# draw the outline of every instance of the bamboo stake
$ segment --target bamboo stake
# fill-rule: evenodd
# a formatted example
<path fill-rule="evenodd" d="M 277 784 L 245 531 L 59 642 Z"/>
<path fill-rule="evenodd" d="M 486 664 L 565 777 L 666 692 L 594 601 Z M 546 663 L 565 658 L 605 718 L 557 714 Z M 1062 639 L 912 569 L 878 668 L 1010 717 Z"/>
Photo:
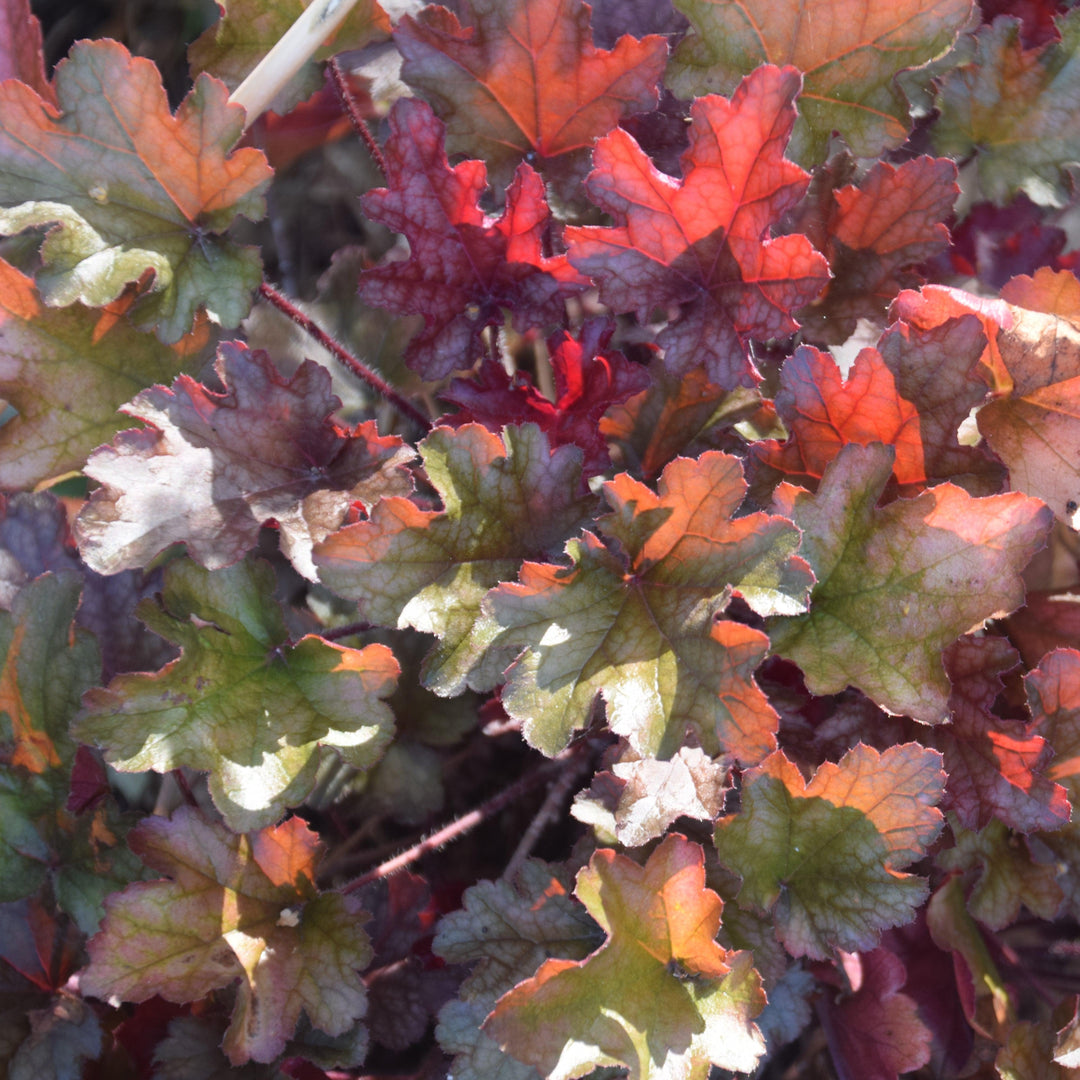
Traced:
<path fill-rule="evenodd" d="M 247 113 L 245 129 L 264 111 L 277 94 L 302 66 L 339 27 L 358 0 L 313 0 L 285 34 L 232 94 L 229 101 L 243 105 Z"/>

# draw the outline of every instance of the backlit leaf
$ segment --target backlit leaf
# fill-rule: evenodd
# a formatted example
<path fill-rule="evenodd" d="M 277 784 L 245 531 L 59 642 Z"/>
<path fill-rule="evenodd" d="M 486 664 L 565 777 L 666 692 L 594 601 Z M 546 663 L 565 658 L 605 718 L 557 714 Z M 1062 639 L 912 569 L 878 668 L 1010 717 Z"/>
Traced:
<path fill-rule="evenodd" d="M 199 357 L 186 358 L 185 349 L 167 347 L 151 336 L 133 329 L 125 318 L 114 319 L 76 303 L 61 311 L 43 306 L 31 279 L 0 258 L 0 394 L 17 412 L 0 427 L 0 489 L 9 490 L 29 489 L 41 482 L 82 468 L 90 451 L 126 425 L 116 410 L 143 387 L 167 382 Z"/>
<path fill-rule="evenodd" d="M 273 597 L 274 579 L 269 565 L 249 561 L 212 573 L 187 560 L 168 567 L 161 603 L 144 602 L 137 612 L 150 629 L 182 647 L 182 656 L 158 672 L 121 675 L 85 695 L 83 713 L 73 729 L 79 739 L 103 747 L 107 760 L 122 772 L 166 771 L 183 766 L 209 771 L 210 793 L 229 826 L 239 832 L 262 827 L 277 820 L 287 806 L 300 804 L 311 789 L 320 762 L 335 753 L 359 770 L 377 762 L 393 734 L 392 716 L 382 700 L 393 692 L 399 669 L 389 649 L 375 644 L 360 650 L 341 647 L 310 635 L 290 644 L 279 605 Z"/>
<path fill-rule="evenodd" d="M 425 326 L 406 349 L 405 361 L 428 380 L 438 379 L 457 369 L 468 368 L 482 352 L 481 334 L 488 326 L 501 326 L 508 308 L 515 328 L 522 331 L 559 322 L 564 314 L 566 297 L 581 292 L 587 284 L 562 256 L 547 257 L 542 244 L 550 217 L 543 180 L 526 162 L 519 167 L 506 194 L 506 206 L 500 219 L 487 217 L 477 203 L 488 182 L 484 161 L 468 160 L 450 168 L 443 144 L 444 127 L 425 103 L 414 99 L 399 99 L 390 116 L 390 135 L 385 148 L 388 187 L 371 190 L 362 199 L 367 216 L 408 237 L 410 257 L 362 273 L 359 296 L 367 303 L 399 313 L 423 315 Z"/>
<path fill-rule="evenodd" d="M 322 581 L 341 596 L 360 601 L 362 617 L 375 625 L 416 628 L 441 639 L 425 660 L 423 683 L 444 696 L 494 684 L 510 656 L 475 670 L 499 628 L 481 615 L 480 605 L 485 593 L 500 581 L 513 578 L 523 559 L 553 552 L 585 520 L 595 502 L 580 487 L 580 451 L 567 445 L 550 451 L 546 436 L 534 425 L 507 428 L 502 438 L 473 423 L 458 429 L 436 428 L 419 446 L 426 474 L 443 499 L 443 510 L 422 510 L 409 499 L 391 497 L 377 502 L 368 521 L 348 526 L 316 546 L 315 559 Z"/>
<path fill-rule="evenodd" d="M 45 73 L 41 22 L 32 14 L 29 0 L 5 0 L 0 6 L 0 80 L 16 79 L 30 86 L 45 100 L 55 105 L 55 93 Z"/>
<path fill-rule="evenodd" d="M 366 1012 L 366 993 L 357 971 L 368 964 L 372 954 L 362 925 L 368 916 L 341 893 L 318 894 L 314 885 L 316 838 L 298 817 L 250 836 L 240 836 L 184 807 L 170 818 L 148 817 L 130 834 L 130 845 L 146 864 L 169 879 L 134 884 L 108 900 L 104 927 L 89 943 L 90 965 L 82 974 L 82 991 L 93 996 L 141 1002 L 158 993 L 168 1001 L 187 1002 L 240 980 L 232 1022 L 225 1038 L 225 1049 L 233 1064 L 273 1061 L 284 1049 L 303 1010 L 314 1026 L 334 1036 L 347 1030 Z M 287 849 L 296 864 L 293 879 L 284 881 L 265 865 L 268 859 Z"/>
<path fill-rule="evenodd" d="M 330 392 L 330 372 L 309 360 L 289 379 L 281 377 L 267 353 L 228 342 L 219 348 L 216 370 L 227 392 L 218 394 L 185 375 L 170 388 L 155 387 L 142 392 L 122 410 L 148 426 L 124 432 L 92 455 L 84 471 L 102 485 L 81 512 L 76 527 L 83 559 L 101 574 L 146 565 L 171 543 L 186 542 L 188 553 L 208 569 L 219 569 L 237 561 L 257 544 L 259 527 L 273 518 L 280 532 L 282 549 L 300 573 L 314 580 L 311 546 L 339 527 L 356 499 L 370 505 L 383 495 L 405 495 L 413 488 L 410 476 L 400 467 L 411 454 L 398 437 L 379 438 L 373 420 L 350 430 L 329 420 L 341 402 Z"/>
<path fill-rule="evenodd" d="M 828 469 L 816 496 L 792 487 L 778 491 L 777 506 L 803 530 L 802 551 L 817 577 L 809 614 L 775 621 L 770 628 L 773 650 L 800 665 L 812 693 L 827 694 L 855 685 L 888 711 L 907 714 L 928 723 L 939 723 L 947 716 L 949 688 L 941 658 L 946 645 L 993 615 L 1020 607 L 1024 594 L 1019 572 L 1043 544 L 1051 523 L 1050 511 L 1037 500 L 1015 493 L 976 499 L 952 484 L 940 484 L 914 499 L 900 499 L 880 508 L 874 507 L 893 469 L 893 450 L 876 444 L 864 448 L 853 444 L 843 448 Z"/>
<path fill-rule="evenodd" d="M 78 301 L 97 307 L 114 300 L 149 268 L 155 272 L 151 291 L 137 302 L 132 315 L 139 327 L 154 327 L 163 343 L 175 342 L 190 330 L 196 312 L 203 307 L 221 325 L 233 327 L 246 315 L 262 273 L 256 253 L 219 236 L 240 215 L 257 220 L 263 213 L 262 191 L 271 175 L 262 154 L 251 147 L 229 152 L 242 131 L 242 109 L 228 106 L 225 86 L 207 77 L 200 78 L 174 116 L 169 113 L 159 74 L 150 60 L 134 58 L 115 41 L 78 43 L 55 73 L 59 112 L 22 84 L 8 81 L 0 89 L 0 206 L 0 230 L 13 233 L 32 226 L 53 226 L 42 248 L 43 266 L 36 278 L 47 304 L 60 307 Z"/>
<path fill-rule="evenodd" d="M 963 159 L 974 153 L 979 188 L 986 197 L 1003 204 L 1021 190 L 1038 204 L 1064 206 L 1070 197 L 1069 167 L 1080 158 L 1080 63 L 1076 57 L 1080 42 L 1080 12 L 1073 10 L 1056 21 L 1063 40 L 1027 50 L 1021 39 L 1021 25 L 1017 19 L 1000 17 L 977 31 L 972 58 L 942 77 L 935 103 L 942 113 L 932 131 L 937 152 Z"/>
<path fill-rule="evenodd" d="M 508 424 L 536 423 L 548 436 L 551 447 L 574 443 L 584 451 L 583 475 L 587 477 L 607 471 L 611 463 L 599 421 L 609 408 L 646 389 L 651 382 L 647 369 L 629 362 L 620 352 L 606 348 L 614 328 L 610 321 L 593 319 L 586 323 L 578 339 L 561 330 L 547 341 L 557 397 L 553 403 L 519 375 L 511 379 L 500 364 L 487 358 L 479 374 L 470 380 L 456 379 L 439 397 L 460 407 L 458 413 L 441 418 L 441 422 L 456 427 L 468 422 L 481 423 L 496 434 Z"/>
<path fill-rule="evenodd" d="M 668 58 L 665 38 L 655 34 L 639 40 L 623 35 L 609 52 L 593 46 L 588 6 L 579 0 L 471 0 L 462 21 L 444 7 L 429 4 L 415 17 L 403 16 L 395 32 L 395 42 L 405 59 L 401 76 L 430 100 L 447 126 L 447 150 L 484 158 L 498 177 L 508 177 L 515 164 L 529 153 L 544 161 L 574 154 L 578 162 L 559 162 L 564 171 L 585 159 L 595 139 L 613 129 L 624 114 L 648 111 L 657 101 L 656 85 Z"/>
<path fill-rule="evenodd" d="M 800 117 L 792 139 L 792 158 L 809 167 L 824 161 L 831 132 L 837 129 L 858 157 L 874 157 L 904 141 L 910 128 L 909 105 L 895 78 L 898 72 L 922 66 L 950 48 L 972 9 L 969 0 L 899 0 L 895 3 L 860 5 L 829 0 L 678 0 L 675 6 L 689 17 L 694 29 L 676 51 L 668 72 L 667 85 L 682 97 L 712 92 L 730 93 L 739 80 L 761 64 L 790 64 L 804 72 L 805 91 L 800 101 Z"/>
<path fill-rule="evenodd" d="M 1011 392 L 988 403 L 978 414 L 979 429 L 1008 468 L 1012 488 L 1043 499 L 1060 519 L 1071 524 L 1080 501 L 1080 283 L 1070 271 L 1054 272 L 1044 268 L 1031 277 L 1016 278 L 1002 289 L 1002 298 L 1010 303 L 995 338 L 1001 362 L 1012 383 Z"/>
<path fill-rule="evenodd" d="M 1016 668 L 1019 657 L 1005 639 L 994 637 L 964 637 L 945 650 L 944 661 L 952 686 L 949 702 L 951 722 L 934 729 L 924 741 L 942 751 L 949 776 L 943 808 L 954 811 L 966 829 L 982 830 L 994 819 L 1023 833 L 1060 827 L 1070 819 L 1071 811 L 1065 788 L 1050 781 L 1046 775 L 1054 750 L 1045 739 L 1032 733 L 1029 725 L 1017 720 L 1006 720 L 994 714 L 993 705 L 1003 689 L 1002 675 Z"/>
<path fill-rule="evenodd" d="M 789 433 L 788 441 L 763 440 L 753 444 L 753 453 L 766 464 L 812 489 L 844 445 L 878 442 L 895 448 L 893 472 L 900 484 L 921 483 L 925 478 L 919 414 L 913 405 L 898 394 L 893 375 L 876 349 L 861 349 L 844 383 L 835 359 L 811 346 L 802 346 L 783 365 L 775 406 Z"/>
<path fill-rule="evenodd" d="M 571 263 L 599 283 L 601 299 L 615 312 L 635 312 L 643 323 L 657 307 L 679 313 L 658 338 L 668 369 L 676 376 L 703 365 L 711 381 L 726 389 L 757 384 L 758 376 L 749 354 L 749 339 L 782 337 L 798 328 L 791 313 L 814 299 L 828 279 L 827 263 L 802 235 L 769 238 L 769 229 L 801 198 L 810 177 L 783 156 L 795 117 L 793 102 L 802 82 L 796 69 L 768 67 L 754 72 L 735 89 L 730 100 L 716 96 L 698 99 L 691 108 L 690 145 L 682 157 L 683 177 L 680 181 L 658 171 L 633 137 L 620 128 L 598 141 L 586 187 L 589 197 L 615 220 L 613 227 L 573 227 L 565 230 Z"/>
<path fill-rule="evenodd" d="M 752 1020 L 764 1006 L 764 994 L 748 953 L 728 953 L 713 940 L 720 923 L 722 901 L 704 885 L 704 860 L 701 848 L 672 833 L 654 850 L 644 868 L 609 849 L 599 850 L 577 877 L 576 895 L 609 935 L 605 943 L 583 961 L 549 959 L 537 973 L 501 998 L 483 1028 L 515 1057 L 534 1065 L 550 1080 L 570 1080 L 603 1065 L 625 1065 L 634 1080 L 646 1077 L 668 1080 L 704 1080 L 711 1064 L 739 1071 L 752 1071 L 765 1046 Z"/>
<path fill-rule="evenodd" d="M 909 921 L 928 894 L 925 880 L 899 871 L 922 856 L 942 825 L 942 814 L 934 807 L 941 797 L 944 780 L 940 755 L 911 743 L 893 746 L 882 754 L 860 743 L 836 764 L 827 761 L 808 784 L 795 766 L 779 751 L 745 774 L 741 811 L 718 821 L 714 840 L 721 861 L 742 876 L 739 904 L 773 915 L 779 939 L 792 955 L 825 959 L 836 946 L 849 951 L 873 949 L 882 930 Z"/>
<path fill-rule="evenodd" d="M 739 461 L 730 455 L 710 451 L 697 460 L 678 458 L 663 471 L 657 493 L 623 473 L 603 486 L 612 512 L 598 520 L 599 533 L 614 543 L 609 548 L 591 531 L 566 545 L 571 567 L 526 562 L 516 584 L 502 584 L 484 602 L 504 630 L 495 643 L 526 648 L 509 673 L 501 701 L 511 716 L 521 720 L 527 740 L 551 756 L 565 745 L 575 728 L 585 726 L 598 694 L 606 701 L 609 725 L 643 755 L 669 758 L 681 746 L 687 727 L 693 727 L 707 753 L 729 752 L 745 763 L 757 761 L 775 747 L 776 715 L 751 678 L 764 655 L 767 642 L 762 632 L 721 617 L 734 589 L 759 613 L 802 610 L 810 578 L 803 561 L 794 556 L 799 536 L 786 519 L 759 513 L 730 520 L 746 492 Z"/>

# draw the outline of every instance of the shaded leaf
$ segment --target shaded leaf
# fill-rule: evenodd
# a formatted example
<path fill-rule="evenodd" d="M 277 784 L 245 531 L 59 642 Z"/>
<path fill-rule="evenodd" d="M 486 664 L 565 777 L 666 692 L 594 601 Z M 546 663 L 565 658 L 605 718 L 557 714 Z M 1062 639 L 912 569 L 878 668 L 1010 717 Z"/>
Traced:
<path fill-rule="evenodd" d="M 155 383 L 167 382 L 196 359 L 185 356 L 188 345 L 170 349 L 153 337 L 133 329 L 125 318 L 115 319 L 77 304 L 61 311 L 44 307 L 31 280 L 0 258 L 0 396 L 18 412 L 0 427 L 0 489 L 13 490 L 33 488 L 40 482 L 81 469 L 90 451 L 125 426 L 116 410 L 138 390 Z"/>
<path fill-rule="evenodd" d="M 779 751 L 745 774 L 741 811 L 718 821 L 714 840 L 721 861 L 742 876 L 739 904 L 773 915 L 778 937 L 792 955 L 826 959 L 835 946 L 850 951 L 874 948 L 881 930 L 908 922 L 927 895 L 926 880 L 899 871 L 922 856 L 942 825 L 942 815 L 936 808 L 945 782 L 939 754 L 910 743 L 892 747 L 881 754 L 861 744 L 843 756 L 839 764 L 824 763 L 808 784 L 795 766 Z"/>
<path fill-rule="evenodd" d="M 971 57 L 940 78 L 935 103 L 941 114 L 931 132 L 937 152 L 961 159 L 974 155 L 979 189 L 987 198 L 1002 204 L 1022 190 L 1038 205 L 1064 206 L 1071 196 L 1070 168 L 1080 156 L 1080 127 L 1076 108 L 1080 102 L 1080 63 L 1076 62 L 1080 39 L 1080 13 L 1071 10 L 1056 21 L 1063 40 L 1032 49 L 1023 47 L 1020 22 L 1013 18 L 999 17 L 976 33 Z"/>
<path fill-rule="evenodd" d="M 1003 688 L 1002 676 L 1016 668 L 1020 657 L 1003 638 L 965 636 L 945 650 L 944 661 L 952 686 L 949 702 L 951 722 L 928 733 L 922 741 L 942 751 L 948 776 L 943 807 L 955 812 L 966 829 L 983 830 L 995 819 L 1007 827 L 1026 833 L 1041 829 L 1054 829 L 1068 822 L 1071 812 L 1065 788 L 1048 780 L 1046 773 L 1054 752 L 1050 744 L 1030 730 L 1030 725 L 995 715 L 992 708 Z"/>
<path fill-rule="evenodd" d="M 452 963 L 479 962 L 460 988 L 460 997 L 441 1009 L 436 1035 L 445 1052 L 455 1055 L 453 1072 L 463 1080 L 535 1080 L 535 1071 L 503 1053 L 493 1039 L 479 1028 L 499 997 L 532 973 L 549 957 L 581 959 L 594 949 L 602 938 L 597 926 L 584 907 L 569 896 L 566 881 L 539 860 L 527 860 L 515 881 L 482 881 L 465 891 L 461 910 L 447 914 L 440 922 L 432 947 L 435 954 Z"/>
<path fill-rule="evenodd" d="M 272 1061 L 284 1049 L 303 1010 L 314 1025 L 332 1035 L 344 1032 L 366 1011 L 365 990 L 356 970 L 367 966 L 371 953 L 362 925 L 367 916 L 341 893 L 315 893 L 316 839 L 298 817 L 249 837 L 238 836 L 184 806 L 171 819 L 145 818 L 130 835 L 131 848 L 151 867 L 171 879 L 135 884 L 109 899 L 103 929 L 89 942 L 90 965 L 82 974 L 82 989 L 92 996 L 141 1002 L 155 994 L 183 1003 L 240 980 L 236 1004 L 224 1047 L 233 1065 Z M 283 881 L 282 857 L 294 876 Z"/>
<path fill-rule="evenodd" d="M 203 32 L 188 48 L 188 59 L 192 76 L 206 72 L 223 81 L 233 91 L 266 55 L 310 4 L 309 0 L 217 0 L 219 20 Z M 390 20 L 376 0 L 364 0 L 354 6 L 342 24 L 275 97 L 270 108 L 282 115 L 319 89 L 322 81 L 318 63 L 337 53 L 361 48 L 374 41 L 385 40 L 391 31 Z"/>
<path fill-rule="evenodd" d="M 287 1074 L 275 1068 L 271 1072 L 253 1061 L 236 1068 L 220 1049 L 226 1026 L 191 1016 L 180 1016 L 170 1021 L 167 1035 L 157 1045 L 154 1051 L 154 1080 L 286 1080 Z"/>
<path fill-rule="evenodd" d="M 87 1061 L 96 1058 L 102 1049 L 103 1033 L 98 1017 L 91 1007 L 73 994 L 63 993 L 54 998 L 49 1007 L 29 1012 L 30 1033 L 7 1064 L 6 1077 L 10 1080 L 79 1080 L 84 1074 L 84 1066 Z"/>
<path fill-rule="evenodd" d="M 474 421 L 497 433 L 508 424 L 536 423 L 548 436 L 551 447 L 574 444 L 584 451 L 583 478 L 607 471 L 611 463 L 599 420 L 609 408 L 648 388 L 651 380 L 647 370 L 628 361 L 621 352 L 606 348 L 615 326 L 609 321 L 596 319 L 587 321 L 578 339 L 561 330 L 547 341 L 557 397 L 552 403 L 529 382 L 516 375 L 512 380 L 501 365 L 487 357 L 479 373 L 469 380 L 457 379 L 439 397 L 460 407 L 458 413 L 440 418 L 441 422 L 455 427 Z"/>
<path fill-rule="evenodd" d="M 681 96 L 730 91 L 740 78 L 762 64 L 792 64 L 804 73 L 806 87 L 792 141 L 792 158 L 809 167 L 825 160 L 831 132 L 839 131 L 857 157 L 874 157 L 906 140 L 910 125 L 908 103 L 895 78 L 899 72 L 924 65 L 950 48 L 971 12 L 971 0 L 902 0 L 888 5 L 852 6 L 828 0 L 676 0 L 676 7 L 687 15 L 695 30 L 677 48 L 667 75 L 667 85 Z"/>
<path fill-rule="evenodd" d="M 229 152 L 242 130 L 242 109 L 227 106 L 225 86 L 201 77 L 174 116 L 170 114 L 157 70 L 149 60 L 134 58 L 116 41 L 78 43 L 54 74 L 59 113 L 23 84 L 8 81 L 0 91 L 0 204 L 15 208 L 0 212 L 0 230 L 13 233 L 32 226 L 50 226 L 36 282 L 49 306 L 64 306 L 78 301 L 97 307 L 117 299 L 129 282 L 138 281 L 148 268 L 155 272 L 151 292 L 140 299 L 132 313 L 138 327 L 154 327 L 163 343 L 175 342 L 188 332 L 200 307 L 224 326 L 235 326 L 247 313 L 262 271 L 255 253 L 219 236 L 240 215 L 257 220 L 264 212 L 262 193 L 270 174 L 263 155 L 251 147 Z"/>
<path fill-rule="evenodd" d="M 730 100 L 714 96 L 696 100 L 691 109 L 690 146 L 682 156 L 683 177 L 680 181 L 658 171 L 631 135 L 620 129 L 598 140 L 586 188 L 589 197 L 615 220 L 613 227 L 570 227 L 565 232 L 572 264 L 598 282 L 602 301 L 615 312 L 636 312 L 642 322 L 657 308 L 678 309 L 679 315 L 657 338 L 669 370 L 677 376 L 703 365 L 711 381 L 726 389 L 755 385 L 759 378 L 749 354 L 749 338 L 779 338 L 798 328 L 790 313 L 813 300 L 829 277 L 827 263 L 803 236 L 768 237 L 769 229 L 801 198 L 810 177 L 783 156 L 795 117 L 794 99 L 802 83 L 796 69 L 770 67 L 757 70 L 736 88 Z"/>
<path fill-rule="evenodd" d="M 671 757 L 682 743 L 688 726 L 694 729 L 707 753 L 729 752 L 743 762 L 755 762 L 775 747 L 776 715 L 751 678 L 766 649 L 766 637 L 759 631 L 721 617 L 735 590 L 759 613 L 802 610 L 810 578 L 802 560 L 794 556 L 799 536 L 786 519 L 759 513 L 731 520 L 746 491 L 740 463 L 730 455 L 710 451 L 695 461 L 679 457 L 664 470 L 656 493 L 624 473 L 603 485 L 611 511 L 596 523 L 611 548 L 590 531 L 567 545 L 571 567 L 525 562 L 517 584 L 502 584 L 484 602 L 504 630 L 494 643 L 526 648 L 509 672 L 502 699 L 508 714 L 521 721 L 526 740 L 551 756 L 565 745 L 575 728 L 586 726 L 595 699 L 602 694 L 608 709 L 608 724 L 644 756 Z"/>
<path fill-rule="evenodd" d="M 405 59 L 401 76 L 431 101 L 446 124 L 448 151 L 483 157 L 498 177 L 506 178 L 523 156 L 532 154 L 541 160 L 564 158 L 559 164 L 564 173 L 583 163 L 596 138 L 613 129 L 624 114 L 647 111 L 656 105 L 658 83 L 667 59 L 666 39 L 655 34 L 640 40 L 622 36 L 610 51 L 594 47 L 587 4 L 572 0 L 470 0 L 464 24 L 446 8 L 430 4 L 415 17 L 404 15 L 395 30 L 394 40 Z M 566 163 L 565 155 L 572 155 L 578 160 Z"/>
<path fill-rule="evenodd" d="M 753 416 L 762 408 L 762 399 L 757 391 L 741 387 L 729 393 L 709 382 L 701 368 L 693 369 L 680 378 L 669 374 L 658 356 L 648 365 L 653 385 L 621 406 L 613 406 L 600 422 L 600 431 L 620 449 L 627 470 L 650 480 L 659 475 L 665 465 L 678 456 L 697 457 L 707 449 L 735 449 L 738 438 L 732 431 L 734 425 Z"/>
<path fill-rule="evenodd" d="M 901 992 L 906 980 L 904 963 L 886 948 L 878 948 L 856 957 L 861 982 L 851 993 L 837 999 L 826 993 L 819 999 L 818 1008 L 839 1080 L 896 1080 L 900 1073 L 916 1069 L 930 1062 L 932 1032 L 919 1020 L 915 1000 Z"/>
<path fill-rule="evenodd" d="M 101 746 L 109 762 L 122 772 L 166 771 L 183 766 L 209 771 L 210 794 L 231 828 L 244 832 L 278 820 L 286 806 L 300 804 L 312 788 L 320 761 L 335 753 L 357 769 L 368 769 L 381 755 L 392 735 L 392 715 L 380 700 L 392 694 L 399 669 L 389 649 L 377 644 L 359 650 L 340 647 L 311 634 L 291 645 L 277 602 L 273 599 L 274 577 L 268 564 L 245 562 L 213 574 L 187 560 L 168 566 L 161 603 L 143 602 L 137 612 L 148 627 L 181 647 L 182 655 L 159 672 L 121 675 L 84 695 L 84 710 L 73 729 L 78 739 Z"/>
<path fill-rule="evenodd" d="M 421 675 L 425 686 L 445 696 L 460 693 L 467 686 L 490 689 L 511 657 L 499 654 L 485 664 L 481 662 L 499 627 L 481 615 L 480 604 L 487 590 L 515 574 L 523 559 L 553 551 L 585 520 L 595 502 L 580 490 L 580 451 L 568 445 L 551 450 L 545 434 L 532 424 L 507 428 L 501 438 L 478 425 L 435 429 L 419 446 L 427 476 L 443 499 L 443 510 L 422 510 L 406 498 L 385 498 L 373 507 L 371 520 L 348 526 L 316 546 L 315 559 L 322 581 L 341 596 L 359 601 L 362 616 L 371 623 L 392 627 L 413 627 L 441 639 L 426 659 Z"/>
<path fill-rule="evenodd" d="M 508 308 L 515 328 L 520 332 L 562 321 L 566 298 L 582 291 L 587 285 L 562 255 L 546 257 L 543 242 L 550 217 L 543 181 L 529 164 L 520 165 L 506 194 L 506 206 L 500 219 L 489 218 L 477 205 L 487 183 L 485 162 L 471 159 L 450 168 L 443 144 L 444 127 L 424 102 L 401 98 L 390 113 L 390 135 L 385 148 L 388 187 L 367 192 L 362 201 L 366 215 L 407 237 L 411 256 L 405 262 L 391 262 L 362 274 L 358 293 L 364 302 L 402 314 L 422 314 L 425 324 L 406 349 L 405 362 L 429 381 L 470 366 L 483 351 L 480 335 L 488 326 L 501 326 Z"/>
<path fill-rule="evenodd" d="M 1023 837 L 1012 835 L 1002 821 L 994 819 L 979 832 L 954 828 L 955 846 L 938 853 L 935 861 L 943 869 L 966 873 L 974 871 L 974 880 L 968 900 L 968 910 L 975 919 L 992 930 L 1000 930 L 1016 922 L 1022 903 L 1039 919 L 1051 920 L 1055 918 L 1063 900 L 1063 892 L 1057 882 L 1058 870 L 1056 866 L 1035 861 L 1027 841 Z"/>
<path fill-rule="evenodd" d="M 949 689 L 941 657 L 944 648 L 965 632 L 999 612 L 1009 612 L 1024 603 L 1020 571 L 1045 541 L 1052 517 L 1040 501 L 1015 493 L 976 499 L 952 484 L 941 484 L 914 498 L 874 508 L 893 468 L 893 450 L 876 445 L 844 447 L 828 469 L 816 496 L 792 487 L 778 491 L 777 505 L 803 530 L 803 551 L 817 578 L 809 614 L 774 622 L 769 629 L 774 651 L 798 663 L 812 692 L 823 695 L 855 685 L 890 712 L 906 713 L 927 723 L 940 723 L 947 714 Z"/>
<path fill-rule="evenodd" d="M 1011 1027 L 995 1060 L 995 1067 L 1000 1080 L 1076 1080 L 1080 1075 L 1080 1069 L 1066 1067 L 1057 1063 L 1053 1057 L 1055 1034 L 1049 1024 L 1020 1021 Z"/>
<path fill-rule="evenodd" d="M 121 433 L 111 445 L 96 450 L 84 472 L 100 484 L 75 524 L 82 556 L 93 569 L 104 574 L 147 565 L 170 544 L 185 541 L 189 555 L 212 571 L 232 564 L 257 545 L 260 526 L 272 519 L 279 528 L 282 549 L 299 572 L 313 581 L 312 546 L 339 527 L 355 500 L 370 505 L 383 495 L 408 495 L 413 480 L 401 467 L 412 454 L 396 436 L 378 437 L 374 420 L 352 428 L 339 427 L 329 417 L 341 404 L 330 391 L 330 372 L 307 360 L 290 379 L 281 377 L 267 353 L 233 342 L 219 347 L 216 371 L 226 389 L 221 395 L 182 375 L 170 389 L 155 387 L 141 393 L 122 410 L 148 426 Z"/>
<path fill-rule="evenodd" d="M 550 1080 L 584 1076 L 600 1065 L 627 1065 L 631 1078 L 705 1078 L 711 1064 L 739 1071 L 752 1071 L 765 1046 L 752 1018 L 764 1007 L 764 994 L 748 953 L 728 953 L 713 940 L 720 923 L 722 901 L 704 885 L 703 850 L 674 833 L 655 848 L 644 868 L 609 849 L 600 849 L 578 875 L 575 893 L 608 934 L 607 942 L 583 961 L 548 959 L 534 975 L 501 998 L 483 1028 L 513 1055 L 536 1066 Z"/>

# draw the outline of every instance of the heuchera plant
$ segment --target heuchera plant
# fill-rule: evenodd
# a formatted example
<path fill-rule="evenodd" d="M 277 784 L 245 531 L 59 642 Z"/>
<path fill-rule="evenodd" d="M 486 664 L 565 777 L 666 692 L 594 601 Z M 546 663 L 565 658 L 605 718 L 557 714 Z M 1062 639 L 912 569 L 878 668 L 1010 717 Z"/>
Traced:
<path fill-rule="evenodd" d="M 1080 219 L 1080 11 L 1048 0 L 597 0 L 462 0 L 453 6 L 360 2 L 331 28 L 326 0 L 219 0 L 220 19 L 190 46 L 191 90 L 172 112 L 156 66 L 112 41 L 80 41 L 49 77 L 28 0 L 0 3 L 0 671 L 0 1073 L 15 1080 L 380 1077 L 701 1080 L 711 1076 L 1053 1080 L 1080 1076 L 1080 285 L 1068 245 Z M 295 176 L 340 175 L 346 159 L 352 225 L 308 276 L 290 271 L 285 236 L 312 232 Z M 299 18 L 314 27 L 298 54 L 288 29 Z"/>

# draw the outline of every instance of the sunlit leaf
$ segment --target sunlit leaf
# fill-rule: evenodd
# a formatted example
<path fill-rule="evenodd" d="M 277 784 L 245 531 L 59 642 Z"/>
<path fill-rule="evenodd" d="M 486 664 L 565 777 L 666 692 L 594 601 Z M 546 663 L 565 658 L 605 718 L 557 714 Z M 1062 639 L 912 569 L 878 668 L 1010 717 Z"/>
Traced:
<path fill-rule="evenodd" d="M 163 343 L 175 342 L 190 330 L 196 311 L 203 309 L 224 326 L 235 326 L 247 313 L 262 271 L 256 253 L 220 236 L 240 214 L 256 220 L 264 212 L 262 193 L 270 174 L 263 155 L 251 147 L 229 152 L 241 133 L 242 109 L 228 105 L 225 86 L 207 77 L 201 78 L 174 116 L 170 114 L 157 69 L 146 59 L 134 58 L 116 41 L 78 43 L 55 74 L 58 111 L 21 83 L 7 81 L 0 89 L 0 203 L 0 231 L 17 232 L 32 226 L 48 226 L 37 283 L 48 305 L 63 306 L 78 301 L 96 307 L 117 299 L 128 284 L 140 280 L 148 268 L 155 274 L 150 293 L 138 301 L 132 315 L 139 327 L 154 327 Z"/>

